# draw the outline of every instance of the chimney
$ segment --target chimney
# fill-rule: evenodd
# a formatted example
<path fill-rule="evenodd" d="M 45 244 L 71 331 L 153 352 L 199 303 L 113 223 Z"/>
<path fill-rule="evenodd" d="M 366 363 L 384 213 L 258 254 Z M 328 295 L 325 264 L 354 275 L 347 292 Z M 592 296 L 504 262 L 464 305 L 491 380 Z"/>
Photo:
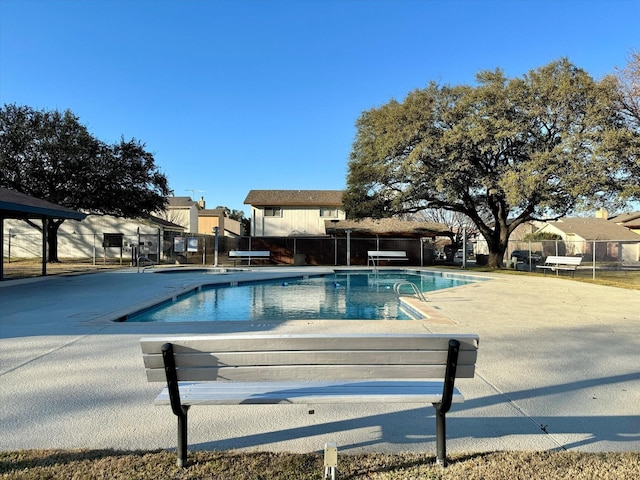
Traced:
<path fill-rule="evenodd" d="M 204 210 L 205 208 L 205 201 L 203 196 L 201 196 L 200 200 L 198 202 L 199 208 Z"/>
<path fill-rule="evenodd" d="M 595 218 L 601 218 L 607 220 L 608 218 L 608 214 L 607 210 L 603 208 L 599 208 L 596 212 Z"/>

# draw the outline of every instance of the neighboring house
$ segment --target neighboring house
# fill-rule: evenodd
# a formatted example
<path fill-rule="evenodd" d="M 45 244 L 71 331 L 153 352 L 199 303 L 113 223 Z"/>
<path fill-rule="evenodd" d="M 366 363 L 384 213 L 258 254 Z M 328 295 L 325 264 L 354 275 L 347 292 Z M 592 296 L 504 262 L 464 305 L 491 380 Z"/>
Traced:
<path fill-rule="evenodd" d="M 626 213 L 617 215 L 609 219 L 612 222 L 618 225 L 622 226 L 639 235 L 640 235 L 640 212 L 634 212 L 630 213 Z"/>
<path fill-rule="evenodd" d="M 159 218 L 151 216 L 146 218 L 130 219 L 104 215 L 87 215 L 83 222 L 67 221 L 63 222 L 58 231 L 58 255 L 60 259 L 118 258 L 122 255 L 123 259 L 128 259 L 136 253 L 157 258 L 158 244 L 163 241 L 168 234 L 182 234 L 185 228 Z M 5 230 L 11 237 L 11 256 L 18 258 L 36 258 L 41 256 L 41 248 L 38 240 L 40 231 L 22 220 L 7 220 Z"/>
<path fill-rule="evenodd" d="M 563 250 L 557 253 L 561 255 L 581 255 L 591 258 L 595 244 L 596 261 L 629 261 L 636 262 L 640 260 L 640 237 L 628 229 L 600 216 L 600 218 L 566 218 L 555 221 L 548 222 L 537 232 L 548 232 L 560 235 L 563 241 Z"/>
<path fill-rule="evenodd" d="M 511 234 L 509 238 L 509 248 L 507 252 L 507 258 L 510 258 L 511 251 L 529 247 L 529 241 L 524 239 L 529 235 L 537 231 L 545 223 L 536 221 L 526 221 L 517 227 Z M 488 245 L 485 239 L 482 235 L 478 234 L 475 244 L 475 253 L 487 255 L 489 251 Z M 531 246 L 534 251 L 536 246 Z"/>
<path fill-rule="evenodd" d="M 221 209 L 202 209 L 198 211 L 198 233 L 210 235 L 214 233 L 214 228 L 218 227 L 220 235 L 231 237 L 239 237 L 241 234 L 241 224 L 239 221 L 229 218 L 225 210 Z"/>
<path fill-rule="evenodd" d="M 251 220 L 250 235 L 263 237 L 270 236 L 287 236 L 326 235 L 325 226 L 325 220 L 345 220 L 345 214 L 342 200 L 343 190 L 251 190 L 243 203 L 250 205 L 251 211 Z"/>
<path fill-rule="evenodd" d="M 204 197 L 198 202 L 193 201 L 190 197 L 167 197 L 167 203 L 166 210 L 159 215 L 164 219 L 175 224 L 183 226 L 188 233 L 195 233 L 199 232 L 198 227 L 198 217 L 199 211 L 205 207 Z"/>
<path fill-rule="evenodd" d="M 169 221 L 183 226 L 187 233 L 195 233 L 213 235 L 215 226 L 219 228 L 219 234 L 225 236 L 236 237 L 241 235 L 241 225 L 239 221 L 228 218 L 227 213 L 222 209 L 206 209 L 206 204 L 203 196 L 197 202 L 188 197 L 167 197 L 167 206 L 165 211 L 160 214 L 161 217 Z"/>

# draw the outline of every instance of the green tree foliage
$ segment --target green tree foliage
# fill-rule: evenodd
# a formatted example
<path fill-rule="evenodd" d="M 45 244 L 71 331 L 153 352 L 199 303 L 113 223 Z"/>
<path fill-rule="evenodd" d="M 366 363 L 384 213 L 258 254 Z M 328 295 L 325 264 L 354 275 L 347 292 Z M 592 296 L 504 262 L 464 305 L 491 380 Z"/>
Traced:
<path fill-rule="evenodd" d="M 39 111 L 26 106 L 19 106 L 12 104 L 0 108 L 0 185 L 32 196 L 87 213 L 106 214 L 125 217 L 142 216 L 164 208 L 165 198 L 170 192 L 167 179 L 155 166 L 153 155 L 145 150 L 145 145 L 134 139 L 110 145 L 104 143 L 95 138 L 71 111 Z M 46 225 L 49 243 L 48 261 L 57 261 L 57 230 L 64 220 L 54 219 L 48 221 Z"/>
<path fill-rule="evenodd" d="M 564 58 L 517 78 L 507 79 L 501 70 L 480 72 L 477 76 L 477 85 L 441 86 L 431 83 L 426 88 L 409 93 L 402 103 L 394 100 L 380 107 L 365 111 L 357 121 L 357 131 L 349 162 L 345 208 L 349 218 L 383 217 L 420 211 L 426 208 L 438 208 L 461 213 L 470 218 L 489 245 L 489 266 L 500 267 L 511 232 L 526 220 L 559 218 L 583 204 L 611 205 L 625 200 L 620 196 L 633 181 L 628 152 L 639 145 L 639 137 L 615 104 L 616 81 L 610 76 L 598 82 Z"/>
<path fill-rule="evenodd" d="M 544 241 L 551 240 L 562 240 L 562 236 L 558 234 L 550 232 L 535 232 L 526 234 L 523 238 L 523 241 L 534 242 Z"/>

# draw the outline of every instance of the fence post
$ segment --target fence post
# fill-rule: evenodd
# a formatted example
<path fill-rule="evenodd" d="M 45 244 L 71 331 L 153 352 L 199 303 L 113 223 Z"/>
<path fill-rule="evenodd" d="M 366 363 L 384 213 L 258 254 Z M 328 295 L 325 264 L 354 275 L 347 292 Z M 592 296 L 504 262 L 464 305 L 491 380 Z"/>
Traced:
<path fill-rule="evenodd" d="M 214 267 L 218 267 L 218 249 L 219 245 L 218 241 L 219 227 L 215 225 L 214 230 Z"/>
<path fill-rule="evenodd" d="M 47 227 L 48 223 L 47 219 L 42 218 L 42 234 L 43 232 L 42 239 L 42 276 L 46 276 L 47 252 Z"/>
<path fill-rule="evenodd" d="M 594 239 L 592 249 L 592 263 L 593 267 L 592 274 L 592 279 L 595 279 L 596 277 L 596 242 Z"/>
<path fill-rule="evenodd" d="M 462 237 L 463 243 L 463 249 L 462 268 L 466 270 L 467 263 L 466 265 L 467 252 L 466 250 L 467 246 L 467 242 L 466 227 L 463 227 L 462 231 L 463 239 Z"/>

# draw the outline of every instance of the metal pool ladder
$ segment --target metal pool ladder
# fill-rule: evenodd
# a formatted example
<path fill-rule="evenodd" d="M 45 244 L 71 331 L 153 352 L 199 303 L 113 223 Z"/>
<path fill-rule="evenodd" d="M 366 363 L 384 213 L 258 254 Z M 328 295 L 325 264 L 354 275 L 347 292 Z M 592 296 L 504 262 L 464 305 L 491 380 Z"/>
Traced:
<path fill-rule="evenodd" d="M 395 283 L 393 288 L 395 293 L 399 295 L 401 294 L 401 287 L 406 286 L 410 286 L 413 292 L 419 300 L 423 302 L 427 301 L 424 295 L 414 283 L 406 281 L 401 281 Z"/>

